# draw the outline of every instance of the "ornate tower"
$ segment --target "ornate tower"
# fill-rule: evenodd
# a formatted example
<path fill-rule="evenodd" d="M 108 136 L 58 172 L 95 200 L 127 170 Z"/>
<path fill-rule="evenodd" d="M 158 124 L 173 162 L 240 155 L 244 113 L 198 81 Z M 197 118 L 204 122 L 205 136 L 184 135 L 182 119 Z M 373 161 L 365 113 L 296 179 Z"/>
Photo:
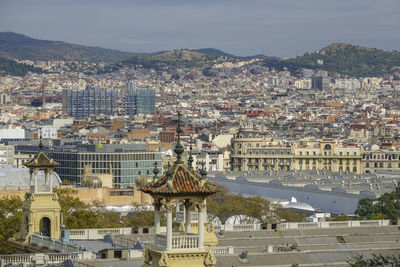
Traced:
<path fill-rule="evenodd" d="M 61 209 L 58 200 L 57 194 L 52 192 L 52 181 L 53 169 L 61 165 L 47 156 L 42 150 L 42 142 L 40 141 L 38 154 L 23 165 L 29 168 L 30 176 L 30 191 L 25 195 L 25 199 L 23 203 L 23 219 L 19 238 L 25 242 L 29 242 L 29 236 L 33 233 L 41 233 L 46 236 L 60 240 L 62 219 L 61 218 Z M 45 179 L 44 184 L 39 184 L 37 175 L 39 171 L 43 171 L 45 175 Z"/>
<path fill-rule="evenodd" d="M 171 267 L 178 266 L 194 266 L 192 267 L 205 266 L 210 267 L 215 265 L 216 260 L 211 250 L 206 250 L 204 245 L 206 208 L 206 198 L 216 192 L 216 188 L 214 184 L 208 181 L 205 176 L 186 166 L 181 159 L 183 148 L 180 142 L 180 125 L 178 122 L 178 142 L 174 151 L 177 155 L 177 159 L 172 167 L 168 163 L 168 169 L 162 177 L 158 179 L 157 176 L 158 171 L 155 171 L 155 176 L 152 182 L 142 187 L 140 190 L 151 195 L 154 200 L 155 215 L 154 217 L 155 223 L 154 246 L 152 249 L 146 249 L 144 256 L 144 267 L 150 267 L 167 266 Z M 185 216 L 186 222 L 184 231 L 173 231 L 173 226 L 172 213 L 174 209 L 174 204 L 178 205 L 182 202 L 185 206 Z M 191 210 L 195 205 L 197 208 L 198 233 L 193 233 L 191 229 Z M 160 210 L 163 206 L 167 212 L 167 221 L 166 232 L 160 233 Z"/>

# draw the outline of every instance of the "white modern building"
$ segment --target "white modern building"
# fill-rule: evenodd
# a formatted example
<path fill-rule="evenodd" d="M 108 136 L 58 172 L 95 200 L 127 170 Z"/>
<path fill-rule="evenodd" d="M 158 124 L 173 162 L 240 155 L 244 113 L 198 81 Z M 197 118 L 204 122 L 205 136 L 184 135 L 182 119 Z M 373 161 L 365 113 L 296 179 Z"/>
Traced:
<path fill-rule="evenodd" d="M 25 129 L 17 128 L 4 128 L 0 129 L 0 140 L 7 139 L 24 139 L 25 137 Z"/>

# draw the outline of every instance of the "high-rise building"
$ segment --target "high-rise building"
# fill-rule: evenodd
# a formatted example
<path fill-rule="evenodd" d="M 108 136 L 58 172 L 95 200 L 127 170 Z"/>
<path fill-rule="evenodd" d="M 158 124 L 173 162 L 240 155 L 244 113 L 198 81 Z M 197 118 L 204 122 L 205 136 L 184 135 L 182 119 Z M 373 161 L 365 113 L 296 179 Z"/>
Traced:
<path fill-rule="evenodd" d="M 126 115 L 149 114 L 155 114 L 155 90 L 149 89 L 137 89 L 134 82 L 130 81 L 132 82 L 127 82 L 124 99 L 124 112 Z"/>
<path fill-rule="evenodd" d="M 111 90 L 107 90 L 103 88 L 91 88 L 83 90 L 64 90 L 62 96 L 63 112 L 68 115 L 78 119 L 84 119 L 92 115 L 114 115 L 118 110 L 118 92 Z"/>
<path fill-rule="evenodd" d="M 323 90 L 329 89 L 330 78 L 327 76 L 313 76 L 312 79 L 312 89 L 316 89 Z"/>

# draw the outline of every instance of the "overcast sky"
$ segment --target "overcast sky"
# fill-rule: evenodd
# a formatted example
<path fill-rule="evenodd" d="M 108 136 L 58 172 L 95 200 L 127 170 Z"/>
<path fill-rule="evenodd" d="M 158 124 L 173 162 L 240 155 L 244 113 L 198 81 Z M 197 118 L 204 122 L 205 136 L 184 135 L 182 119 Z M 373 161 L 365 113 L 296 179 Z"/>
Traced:
<path fill-rule="evenodd" d="M 44 0 L 0 0 L 0 31 L 11 31 L 28 35 L 35 38 L 60 41 L 137 52 L 149 52 L 185 48 L 203 48 L 210 47 L 217 48 L 236 55 L 250 55 L 262 53 L 271 56 L 293 56 L 316 50 L 334 42 L 343 42 L 388 50 L 400 50 L 400 0 L 183 0 Z"/>

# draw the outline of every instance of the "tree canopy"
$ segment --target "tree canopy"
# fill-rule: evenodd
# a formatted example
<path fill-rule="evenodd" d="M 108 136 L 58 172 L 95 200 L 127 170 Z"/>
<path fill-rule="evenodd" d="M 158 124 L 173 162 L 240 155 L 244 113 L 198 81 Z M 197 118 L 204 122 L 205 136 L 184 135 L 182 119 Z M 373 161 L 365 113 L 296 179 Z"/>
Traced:
<path fill-rule="evenodd" d="M 271 221 L 284 220 L 291 222 L 296 221 L 304 221 L 305 215 L 294 212 L 289 210 L 285 210 L 279 205 L 274 204 L 267 200 L 258 196 L 254 197 L 245 197 L 239 194 L 231 194 L 225 187 L 219 186 L 217 187 L 218 193 L 207 199 L 207 213 L 211 222 L 215 216 L 219 218 L 223 225 L 229 217 L 237 215 L 243 215 L 245 216 L 240 218 L 240 223 L 253 223 L 258 222 L 262 223 Z"/>
<path fill-rule="evenodd" d="M 14 253 L 15 249 L 9 245 L 8 240 L 14 236 L 20 229 L 22 220 L 22 201 L 19 197 L 11 196 L 13 197 L 8 197 L 0 199 L 0 254 L 7 254 Z"/>
<path fill-rule="evenodd" d="M 394 191 L 382 195 L 376 199 L 364 198 L 359 201 L 355 214 L 359 216 L 362 219 L 395 219 L 400 218 L 400 185 L 397 185 Z"/>
<path fill-rule="evenodd" d="M 391 255 L 387 256 L 373 254 L 373 257 L 369 258 L 365 258 L 363 255 L 359 255 L 355 257 L 354 257 L 348 262 L 351 267 L 365 267 L 386 266 L 400 266 L 400 256 Z"/>

